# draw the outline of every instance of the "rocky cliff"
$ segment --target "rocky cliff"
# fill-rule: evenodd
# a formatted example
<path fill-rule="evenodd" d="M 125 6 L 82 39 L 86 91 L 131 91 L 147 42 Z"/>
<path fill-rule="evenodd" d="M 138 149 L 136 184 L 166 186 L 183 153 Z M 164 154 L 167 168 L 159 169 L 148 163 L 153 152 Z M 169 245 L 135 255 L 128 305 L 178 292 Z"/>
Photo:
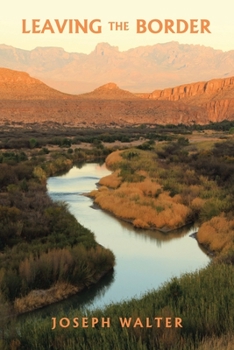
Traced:
<path fill-rule="evenodd" d="M 178 101 L 182 102 L 187 105 L 197 107 L 201 107 L 204 111 L 204 113 L 209 121 L 216 122 L 221 121 L 225 119 L 234 119 L 234 77 L 231 77 L 223 79 L 215 79 L 205 82 L 200 82 L 189 84 L 182 85 L 172 88 L 165 89 L 161 90 L 156 90 L 149 94 L 141 97 L 144 98 L 151 99 L 161 101 Z M 197 115 L 194 122 L 198 122 L 199 118 Z"/>
<path fill-rule="evenodd" d="M 230 97 L 234 98 L 234 77 L 230 77 L 225 79 L 215 79 L 205 82 L 199 82 L 188 84 L 181 85 L 176 87 L 160 90 L 156 90 L 144 97 L 146 97 L 150 99 L 163 100 L 176 101 L 184 99 L 188 100 L 196 96 L 196 101 L 198 100 L 197 97 L 202 97 L 202 102 L 205 99 L 210 99 L 211 96 L 219 94 L 219 98 L 227 95 L 228 96 L 231 91 Z"/>

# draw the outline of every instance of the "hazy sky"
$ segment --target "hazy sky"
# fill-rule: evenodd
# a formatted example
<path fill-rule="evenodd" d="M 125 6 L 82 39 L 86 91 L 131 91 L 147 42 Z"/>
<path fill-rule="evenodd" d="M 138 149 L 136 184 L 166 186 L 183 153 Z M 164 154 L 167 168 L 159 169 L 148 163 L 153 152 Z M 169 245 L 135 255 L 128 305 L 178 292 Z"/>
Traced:
<path fill-rule="evenodd" d="M 1 35 L 0 44 L 11 45 L 23 49 L 32 49 L 38 46 L 55 46 L 62 47 L 69 52 L 80 52 L 89 53 L 94 50 L 97 43 L 106 42 L 114 46 L 118 46 L 120 51 L 139 46 L 151 45 L 173 41 L 178 41 L 179 43 L 198 44 L 208 46 L 225 51 L 234 50 L 234 39 L 233 0 L 224 0 L 215 2 L 210 0 L 197 0 L 193 2 L 186 0 L 164 0 L 160 2 L 156 0 L 146 0 L 142 1 L 130 0 L 86 0 L 82 2 L 78 0 L 68 0 L 64 1 L 46 0 L 35 1 L 29 0 L 7 0 L 1 8 L 0 19 L 0 31 Z M 162 33 L 156 34 L 148 32 L 140 34 L 136 33 L 136 19 L 144 19 L 148 22 L 154 19 L 160 19 L 163 23 L 165 19 L 170 19 L 174 20 L 181 19 L 188 21 L 191 19 L 209 19 L 211 34 L 206 33 L 202 34 L 192 34 L 188 33 L 180 34 L 169 34 Z M 96 34 L 89 32 L 88 34 L 80 33 L 68 33 L 68 23 L 64 30 L 64 33 L 60 34 L 56 30 L 54 19 L 58 19 L 62 23 L 64 19 L 77 19 L 83 22 L 85 18 L 90 22 L 94 19 L 101 19 L 102 33 Z M 26 30 L 32 30 L 32 19 L 40 19 L 40 25 L 37 29 L 41 31 L 46 19 L 50 20 L 56 33 L 53 34 L 46 30 L 44 34 L 39 33 L 35 34 L 30 33 L 28 34 L 22 34 L 22 20 L 26 19 Z M 129 22 L 129 31 L 111 31 L 108 22 Z M 156 30 L 156 23 L 153 28 Z"/>

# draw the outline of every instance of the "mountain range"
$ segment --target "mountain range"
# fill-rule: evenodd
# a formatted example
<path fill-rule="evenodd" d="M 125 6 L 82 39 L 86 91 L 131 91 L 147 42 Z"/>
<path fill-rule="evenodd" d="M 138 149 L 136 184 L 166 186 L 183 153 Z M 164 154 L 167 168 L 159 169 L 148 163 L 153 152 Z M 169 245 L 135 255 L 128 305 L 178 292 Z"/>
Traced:
<path fill-rule="evenodd" d="M 119 88 L 117 84 L 112 82 L 101 86 L 91 92 L 78 95 L 73 95 L 60 92 L 48 86 L 39 80 L 32 77 L 27 73 L 4 68 L 0 68 L 0 124 L 11 123 L 58 123 L 63 125 L 86 126 L 101 126 L 139 124 L 177 124 L 181 123 L 188 124 L 207 124 L 211 122 L 218 122 L 224 120 L 234 120 L 234 77 L 197 82 L 160 90 L 156 89 L 149 93 L 135 93 Z"/>
<path fill-rule="evenodd" d="M 206 81 L 215 78 L 222 78 L 229 77 L 234 75 L 234 50 L 226 52 L 208 47 L 198 45 L 180 44 L 177 42 L 168 42 L 170 43 L 157 44 L 150 46 L 143 46 L 134 48 L 121 52 L 118 48 L 107 43 L 99 43 L 90 54 L 79 53 L 77 52 L 69 53 L 58 47 L 38 47 L 30 51 L 20 49 L 10 46 L 4 44 L 0 45 L 0 67 L 27 72 L 32 76 L 39 79 L 51 87 L 58 90 L 66 93 L 77 94 L 88 92 L 108 82 L 112 81 L 116 83 L 120 88 L 134 92 L 150 92 L 156 89 L 162 89 L 184 84 L 192 83 L 198 81 Z"/>

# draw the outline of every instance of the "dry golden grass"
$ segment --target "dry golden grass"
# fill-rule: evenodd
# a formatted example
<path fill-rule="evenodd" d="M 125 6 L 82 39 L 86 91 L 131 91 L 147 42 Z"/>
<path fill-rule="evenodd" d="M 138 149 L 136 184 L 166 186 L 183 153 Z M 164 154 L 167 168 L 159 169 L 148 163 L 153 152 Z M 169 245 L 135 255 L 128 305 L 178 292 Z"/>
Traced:
<path fill-rule="evenodd" d="M 115 170 L 114 173 L 100 180 L 100 185 L 105 185 L 97 191 L 92 191 L 90 195 L 101 208 L 110 212 L 116 216 L 125 220 L 132 222 L 135 227 L 150 228 L 157 228 L 165 230 L 175 229 L 188 223 L 192 216 L 200 215 L 203 220 L 207 220 L 225 210 L 227 204 L 223 199 L 223 195 L 215 182 L 210 180 L 203 176 L 196 177 L 194 170 L 185 169 L 183 174 L 181 166 L 177 166 L 170 167 L 166 164 L 158 162 L 153 152 L 147 152 L 139 150 L 129 149 L 124 151 L 116 151 L 108 156 L 106 162 L 108 166 Z M 184 175 L 185 182 L 179 181 L 182 175 Z M 207 201 L 212 200 L 211 206 Z M 210 152 L 210 150 L 204 150 L 204 152 Z M 217 245 L 214 240 L 213 246 Z M 224 246 L 227 243 L 225 239 Z M 209 245 L 209 242 L 204 244 Z"/>
<path fill-rule="evenodd" d="M 234 220 L 228 220 L 223 214 L 222 216 L 214 217 L 209 221 L 202 224 L 197 234 L 197 238 L 200 243 L 206 245 L 211 251 L 220 252 L 224 252 L 228 250 L 233 246 L 234 236 Z"/>
<path fill-rule="evenodd" d="M 95 198 L 95 202 L 103 209 L 112 213 L 118 217 L 132 222 L 137 227 L 147 228 L 148 227 L 173 229 L 181 226 L 186 223 L 186 219 L 190 213 L 190 209 L 182 204 L 178 203 L 174 198 L 170 197 L 168 193 L 160 193 L 157 198 L 152 197 L 152 195 L 157 193 L 158 190 L 161 190 L 161 186 L 147 178 L 144 182 L 138 183 L 124 183 L 116 190 L 101 189 L 97 191 L 93 191 L 89 194 Z"/>
<path fill-rule="evenodd" d="M 38 178 L 41 183 L 45 183 L 47 178 L 47 176 L 45 172 L 40 166 L 36 166 L 34 169 L 33 173 L 36 178 Z"/>
<path fill-rule="evenodd" d="M 141 190 L 144 195 L 154 197 L 162 190 L 161 185 L 156 182 L 152 181 L 153 180 L 148 177 L 142 182 L 140 182 L 133 185 L 135 186 Z"/>
<path fill-rule="evenodd" d="M 23 313 L 29 311 L 48 305 L 57 301 L 63 300 L 69 296 L 77 293 L 81 289 L 65 282 L 60 282 L 51 288 L 47 290 L 34 290 L 30 292 L 27 296 L 20 298 L 15 299 L 14 304 L 14 308 L 17 313 Z"/>
<path fill-rule="evenodd" d="M 97 190 L 93 190 L 90 192 L 89 192 L 88 196 L 92 198 L 95 198 L 98 194 L 99 193 L 104 191 L 108 191 L 108 188 L 106 186 L 102 186 Z"/>
<path fill-rule="evenodd" d="M 148 175 L 148 173 L 144 170 L 140 170 L 136 173 L 138 173 L 138 175 L 145 177 L 149 176 Z"/>
<path fill-rule="evenodd" d="M 181 203 L 182 205 L 183 200 L 182 196 L 179 194 L 177 194 L 172 198 L 173 202 L 177 203 Z"/>
<path fill-rule="evenodd" d="M 223 335 L 219 338 L 214 337 L 210 339 L 204 340 L 202 344 L 199 346 L 197 350 L 233 350 L 234 346 L 233 347 L 234 341 L 234 336 L 233 334 L 229 334 L 227 335 Z"/>
<path fill-rule="evenodd" d="M 192 193 L 193 197 L 196 197 L 200 195 L 200 194 L 203 190 L 203 186 L 199 185 L 190 185 L 189 188 L 190 192 Z"/>
<path fill-rule="evenodd" d="M 121 154 L 123 151 L 118 150 L 114 152 L 113 152 L 109 155 L 107 157 L 105 161 L 106 162 L 106 166 L 111 169 L 113 166 L 115 164 L 122 161 L 123 160 L 121 156 Z"/>
<path fill-rule="evenodd" d="M 191 208 L 197 210 L 195 211 L 199 210 L 200 211 L 203 206 L 205 202 L 205 200 L 198 197 L 197 197 L 193 199 L 191 203 Z"/>
<path fill-rule="evenodd" d="M 209 137 L 208 139 L 207 135 L 195 135 L 193 136 L 188 136 L 189 140 L 190 138 L 190 143 L 195 144 L 197 149 L 199 150 L 203 150 L 208 151 L 206 150 L 211 150 L 215 143 L 219 142 L 220 140 L 220 139 L 215 137 L 211 138 Z"/>
<path fill-rule="evenodd" d="M 122 178 L 119 176 L 119 171 L 115 171 L 115 172 L 100 179 L 99 184 L 103 186 L 107 186 L 107 187 L 116 189 L 117 188 L 120 186 Z"/>
<path fill-rule="evenodd" d="M 148 228 L 169 229 L 174 229 L 182 226 L 188 222 L 191 210 L 188 206 L 183 203 L 182 195 L 178 194 L 171 198 L 168 191 L 163 191 L 164 184 L 161 180 L 160 169 L 155 158 L 154 153 L 133 150 L 117 151 L 113 152 L 107 157 L 106 162 L 107 166 L 116 170 L 114 173 L 100 180 L 101 187 L 97 190 L 91 192 L 90 196 L 94 198 L 94 202 L 104 209 L 125 220 L 132 222 L 135 227 Z M 200 186 L 191 186 L 192 200 L 201 190 Z M 165 171 L 165 179 L 168 180 L 168 171 Z M 188 176 L 192 175 L 188 172 Z M 139 180 L 141 176 L 143 180 Z"/>
<path fill-rule="evenodd" d="M 149 228 L 149 225 L 143 220 L 139 218 L 134 220 L 133 219 L 133 223 L 134 227 L 138 228 L 142 228 L 146 229 Z"/>

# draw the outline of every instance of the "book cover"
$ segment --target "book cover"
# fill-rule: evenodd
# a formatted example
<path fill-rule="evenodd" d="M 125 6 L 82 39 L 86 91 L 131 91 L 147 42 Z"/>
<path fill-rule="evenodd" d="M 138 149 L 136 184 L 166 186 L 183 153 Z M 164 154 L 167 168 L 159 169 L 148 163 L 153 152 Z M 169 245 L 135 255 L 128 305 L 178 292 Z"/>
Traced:
<path fill-rule="evenodd" d="M 42 1 L 38 4 L 23 0 L 19 2 L 9 1 L 3 6 L 0 16 L 1 35 L 0 50 L 0 255 L 0 348 L 5 349 L 134 349 L 183 350 L 232 349 L 234 320 L 233 297 L 233 204 L 234 53 L 231 39 L 234 31 L 230 0 L 212 5 L 199 0 L 195 3 L 166 1 L 159 3 L 149 0 L 143 3 L 125 2 L 87 1 L 81 4 L 72 0 L 60 3 Z"/>

